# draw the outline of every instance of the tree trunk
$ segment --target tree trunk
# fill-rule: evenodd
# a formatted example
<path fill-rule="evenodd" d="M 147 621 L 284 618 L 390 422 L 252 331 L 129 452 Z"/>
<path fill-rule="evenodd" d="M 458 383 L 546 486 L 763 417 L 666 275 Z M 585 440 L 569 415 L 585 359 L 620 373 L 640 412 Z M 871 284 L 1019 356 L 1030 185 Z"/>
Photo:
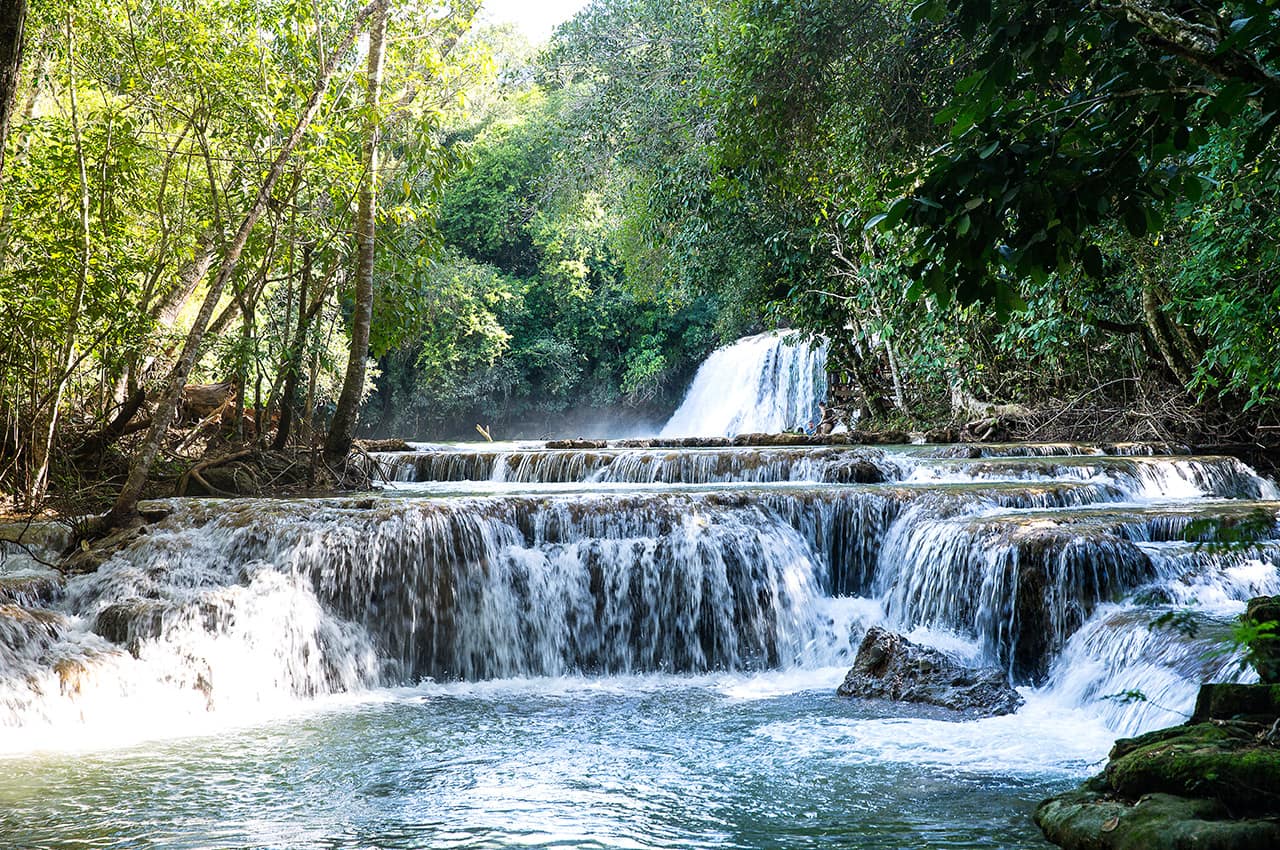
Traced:
<path fill-rule="evenodd" d="M 372 15 L 383 18 L 388 0 L 374 0 L 358 14 L 337 50 L 331 52 L 312 93 L 292 132 L 281 148 L 258 193 L 221 261 L 218 272 L 188 334 L 181 353 L 168 377 L 149 430 L 131 466 L 128 477 L 115 503 L 103 520 L 104 529 L 119 526 L 136 516 L 136 506 L 168 429 L 173 420 L 183 388 L 198 357 L 204 333 L 226 286 L 236 269 L 254 226 L 263 213 L 291 155 L 317 113 L 330 82 L 341 60 L 350 50 L 365 22 Z"/>
<path fill-rule="evenodd" d="M 1190 387 L 1193 380 L 1192 365 L 1187 362 L 1179 350 L 1168 319 L 1163 312 L 1163 304 L 1154 286 L 1148 283 L 1142 286 L 1142 307 L 1147 326 L 1152 338 L 1162 357 L 1164 363 L 1184 387 Z"/>
<path fill-rule="evenodd" d="M 5 144 L 20 76 L 21 62 L 24 44 L 24 31 L 27 13 L 27 0 L 0 0 L 0 173 L 3 172 Z"/>
<path fill-rule="evenodd" d="M 364 146 L 364 173 L 360 189 L 357 226 L 358 262 L 355 286 L 355 302 L 348 364 L 343 385 L 330 427 L 324 450 L 325 460 L 332 464 L 342 461 L 350 451 L 358 418 L 365 380 L 373 302 L 373 272 L 375 256 L 375 216 L 378 164 L 379 120 L 378 116 L 386 25 L 385 6 L 374 15 L 370 30 L 366 95 L 367 131 Z"/>
<path fill-rule="evenodd" d="M 302 250 L 302 264 L 298 300 L 298 321 L 297 328 L 284 371 L 286 375 L 281 406 L 279 424 L 272 448 L 278 451 L 282 450 L 287 446 L 295 413 L 302 360 L 308 325 L 308 294 L 312 272 L 313 254 L 313 245 L 305 244 Z"/>

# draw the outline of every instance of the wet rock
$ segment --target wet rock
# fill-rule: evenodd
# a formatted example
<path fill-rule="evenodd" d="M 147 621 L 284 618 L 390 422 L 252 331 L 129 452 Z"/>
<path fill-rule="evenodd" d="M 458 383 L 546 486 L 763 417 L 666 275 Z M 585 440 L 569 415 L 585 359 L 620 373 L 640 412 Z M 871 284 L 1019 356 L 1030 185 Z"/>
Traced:
<path fill-rule="evenodd" d="M 1159 730 L 1131 739 L 1121 739 L 1116 742 L 1104 774 L 1108 787 L 1120 797 L 1135 800 L 1147 794 L 1160 793 L 1214 800 L 1240 814 L 1280 814 L 1280 749 L 1260 741 L 1261 725 L 1238 721 L 1220 721 L 1186 725 Z"/>
<path fill-rule="evenodd" d="M 769 434 L 757 433 L 747 433 L 735 436 L 732 440 L 733 446 L 758 447 L 780 447 L 813 445 L 821 441 L 812 436 L 794 433 Z"/>
<path fill-rule="evenodd" d="M 586 450 L 602 449 L 608 447 L 608 441 L 604 440 L 578 439 L 566 439 L 549 441 L 544 445 L 548 449 L 563 449 Z"/>
<path fill-rule="evenodd" d="M 1090 529 L 1074 523 L 1057 526 L 1034 523 L 1015 529 L 1006 539 L 1008 568 L 1017 578 L 1006 586 L 1011 590 L 1011 598 L 1004 602 L 1014 613 L 1009 624 L 1007 660 L 1015 681 L 1041 685 L 1048 676 L 1050 660 L 1065 644 L 1070 635 L 1082 626 L 1098 605 L 1153 578 L 1156 570 L 1148 554 L 1133 542 L 1121 539 L 1103 528 Z M 1069 598 L 1070 605 L 1055 601 Z"/>
<path fill-rule="evenodd" d="M 1024 700 L 1009 684 L 1003 671 L 996 668 L 972 668 L 961 665 L 941 651 L 916 645 L 905 638 L 874 626 L 866 634 L 859 648 L 854 664 L 837 691 L 838 695 L 930 704 L 981 717 L 1013 713 Z"/>
<path fill-rule="evenodd" d="M 1280 845 L 1280 823 L 1270 819 L 1231 819 L 1226 807 L 1215 801 L 1155 793 L 1132 803 L 1114 798 L 1105 793 L 1084 790 L 1063 794 L 1045 801 L 1036 810 L 1034 818 L 1048 840 L 1068 850 L 1223 850 L 1272 850 Z"/>
<path fill-rule="evenodd" d="M 43 554 L 53 555 L 66 549 L 71 543 L 72 529 L 69 524 L 51 521 L 0 522 L 0 555 L 3 555 L 3 544 L 22 545 Z"/>
<path fill-rule="evenodd" d="M 907 432 L 899 430 L 880 430 L 876 431 L 862 430 L 854 430 L 849 432 L 849 440 L 853 443 L 868 445 L 898 445 L 908 443 L 910 438 Z"/>
<path fill-rule="evenodd" d="M 949 444 L 958 442 L 960 434 L 959 430 L 954 428 L 934 428 L 924 433 L 924 442 L 932 444 Z"/>
<path fill-rule="evenodd" d="M 365 440 L 358 440 L 354 443 L 367 452 L 409 452 L 413 450 L 406 441 L 400 438 L 387 438 L 389 439 Z"/>
<path fill-rule="evenodd" d="M 65 634 L 67 627 L 67 619 L 56 612 L 45 609 L 0 603 L 0 668 L 12 673 L 24 666 L 23 659 L 43 658 Z"/>
<path fill-rule="evenodd" d="M 722 437 L 690 437 L 663 442 L 660 446 L 655 443 L 655 447 L 699 448 L 720 448 L 734 445 L 730 439 Z"/>
<path fill-rule="evenodd" d="M 885 482 L 887 478 L 883 469 L 867 458 L 858 457 L 833 465 L 829 473 L 830 480 L 840 483 L 877 484 Z"/>
<path fill-rule="evenodd" d="M 14 575 L 0 574 L 0 603 L 8 603 L 31 607 L 48 604 L 58 596 L 62 588 L 62 578 L 60 574 L 52 572 L 26 573 Z"/>
<path fill-rule="evenodd" d="M 1243 620 L 1246 625 L 1260 626 L 1269 623 L 1274 624 L 1261 638 L 1252 642 L 1249 647 L 1252 662 L 1263 683 L 1280 684 L 1280 597 L 1255 597 L 1249 601 Z"/>
<path fill-rule="evenodd" d="M 142 640 L 158 638 L 163 631 L 165 607 L 162 603 L 152 600 L 135 599 L 110 605 L 100 611 L 96 617 L 93 630 L 108 641 L 125 647 L 136 656 Z"/>
<path fill-rule="evenodd" d="M 114 532 L 106 537 L 92 542 L 82 541 L 79 547 L 61 561 L 60 567 L 65 574 L 74 575 L 94 572 L 104 563 L 116 554 L 137 540 L 145 526 L 131 526 Z"/>

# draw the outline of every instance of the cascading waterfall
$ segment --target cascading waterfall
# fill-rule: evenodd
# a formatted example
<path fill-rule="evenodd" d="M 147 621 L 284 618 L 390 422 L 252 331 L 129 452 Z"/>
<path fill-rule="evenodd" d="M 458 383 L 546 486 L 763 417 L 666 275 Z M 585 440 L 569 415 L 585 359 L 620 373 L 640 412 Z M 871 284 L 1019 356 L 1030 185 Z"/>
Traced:
<path fill-rule="evenodd" d="M 826 343 L 787 342 L 787 331 L 778 331 L 746 337 L 713 352 L 700 367 L 682 403 L 660 432 L 664 436 L 688 437 L 701 436 L 733 436 L 744 433 L 775 433 L 806 428 L 817 421 L 819 404 L 826 396 Z"/>
<path fill-rule="evenodd" d="M 1003 666 L 1014 680 L 1096 709 L 1120 731 L 1145 728 L 1186 703 L 1202 675 L 1238 676 L 1231 664 L 1202 662 L 1203 641 L 1153 637 L 1143 628 L 1160 611 L 1192 604 L 1210 624 L 1224 622 L 1253 594 L 1280 592 L 1276 489 L 1233 458 L 1153 457 L 1135 447 L 1022 448 L 1017 456 L 964 457 L 926 447 L 891 450 L 831 446 L 810 448 L 537 450 L 439 449 L 405 455 L 396 477 L 412 478 L 377 497 L 292 501 L 172 501 L 171 514 L 91 573 L 64 581 L 12 547 L 0 572 L 0 728 L 49 728 L 155 714 L 179 725 L 212 713 L 275 710 L 303 699 L 434 679 L 472 681 L 509 677 L 809 669 L 847 664 L 863 630 L 874 622 L 964 650 L 971 659 Z M 1205 516 L 1229 525 L 1262 516 L 1262 540 L 1245 551 L 1188 542 L 1186 531 Z M 1151 689 L 1152 704 L 1124 705 L 1102 699 L 1118 691 Z M 481 496 L 464 492 L 477 478 L 508 490 Z"/>

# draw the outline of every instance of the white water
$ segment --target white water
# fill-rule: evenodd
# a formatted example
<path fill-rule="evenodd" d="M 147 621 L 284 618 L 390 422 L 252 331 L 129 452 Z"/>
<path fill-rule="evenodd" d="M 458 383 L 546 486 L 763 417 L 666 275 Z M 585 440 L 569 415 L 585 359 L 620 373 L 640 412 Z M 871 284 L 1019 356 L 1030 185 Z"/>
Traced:
<path fill-rule="evenodd" d="M 697 437 L 730 436 L 746 433 L 778 433 L 806 428 L 817 421 L 819 404 L 826 396 L 826 343 L 815 346 L 804 342 L 786 344 L 787 332 L 771 332 L 743 338 L 712 353 L 700 367 L 682 403 L 660 432 L 663 437 Z"/>

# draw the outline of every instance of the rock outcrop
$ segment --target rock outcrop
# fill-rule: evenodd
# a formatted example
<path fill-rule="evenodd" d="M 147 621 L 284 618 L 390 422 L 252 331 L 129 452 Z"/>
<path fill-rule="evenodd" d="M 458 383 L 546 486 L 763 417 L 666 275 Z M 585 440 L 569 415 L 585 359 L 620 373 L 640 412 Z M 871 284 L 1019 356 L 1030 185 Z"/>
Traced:
<path fill-rule="evenodd" d="M 877 626 L 869 629 L 859 647 L 854 665 L 836 692 L 842 696 L 884 699 L 933 705 L 953 710 L 974 717 L 985 717 L 1013 713 L 1024 700 L 1009 684 L 1004 672 L 996 668 L 971 668 L 960 664 L 941 651 L 917 645 L 898 635 Z"/>
<path fill-rule="evenodd" d="M 1249 641 L 1249 657 L 1264 681 L 1260 684 L 1208 684 L 1201 687 L 1192 716 L 1187 723 L 1115 742 L 1103 773 L 1086 782 L 1080 789 L 1045 800 L 1036 810 L 1035 820 L 1050 841 L 1068 850 L 1270 850 L 1280 847 L 1280 684 L 1276 683 L 1280 651 L 1269 636 Z M 1280 605 L 1275 598 L 1261 597 L 1250 600 L 1243 622 L 1254 626 L 1280 621 Z"/>

